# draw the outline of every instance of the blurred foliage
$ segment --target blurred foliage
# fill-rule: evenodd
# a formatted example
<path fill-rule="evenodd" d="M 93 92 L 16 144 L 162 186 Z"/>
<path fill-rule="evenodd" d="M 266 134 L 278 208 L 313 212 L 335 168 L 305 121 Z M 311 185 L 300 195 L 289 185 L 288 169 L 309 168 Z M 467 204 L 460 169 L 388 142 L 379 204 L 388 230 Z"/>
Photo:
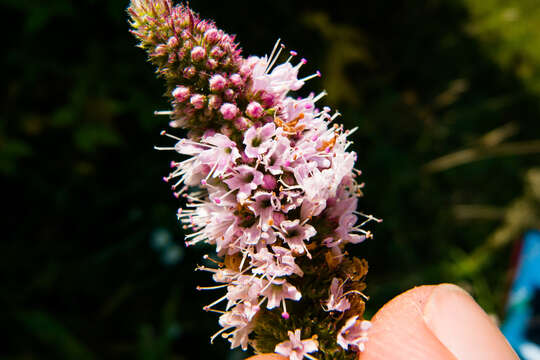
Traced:
<path fill-rule="evenodd" d="M 485 0 L 481 1 L 467 0 L 463 2 L 472 16 L 466 27 L 469 33 L 480 40 L 480 44 L 504 70 L 514 74 L 521 79 L 535 92 L 540 92 L 540 70 L 538 66 L 540 59 L 540 33 L 538 32 L 540 23 L 540 8 L 535 0 L 523 0 L 510 2 L 501 0 Z"/>
<path fill-rule="evenodd" d="M 153 111 L 167 109 L 162 86 L 128 31 L 125 1 L 81 0 L 22 1 L 4 0 L 0 5 L 10 36 L 3 36 L 4 54 L 1 68 L 3 82 L 0 112 L 0 171 L 4 185 L 7 234 L 0 244 L 2 284 L 0 292 L 0 317 L 6 336 L 0 355 L 1 359 L 155 359 L 244 358 L 239 352 L 228 352 L 224 341 L 208 346 L 208 338 L 218 327 L 215 316 L 200 309 L 219 295 L 195 292 L 195 285 L 211 283 L 207 275 L 193 272 L 205 249 L 182 249 L 183 234 L 174 217 L 178 204 L 161 180 L 173 155 L 153 151 L 152 146 L 163 141 L 158 135 L 167 119 L 152 117 Z M 249 1 L 224 2 L 193 0 L 190 5 L 238 37 L 247 54 L 266 54 L 278 37 L 309 60 L 304 73 L 313 73 L 320 65 L 324 77 L 309 84 L 311 90 L 328 89 L 327 103 L 339 109 L 348 128 L 356 126 L 355 145 L 366 188 L 361 208 L 386 220 L 374 229 L 376 238 L 350 250 L 370 262 L 368 314 L 372 314 L 391 297 L 412 286 L 424 283 L 455 282 L 467 288 L 488 311 L 503 317 L 505 296 L 510 280 L 510 253 L 526 228 L 539 227 L 540 99 L 540 11 L 533 0 L 500 1 L 492 0 L 362 2 L 360 11 L 352 11 L 348 2 L 315 3 L 278 0 L 264 3 L 265 12 L 254 12 Z"/>

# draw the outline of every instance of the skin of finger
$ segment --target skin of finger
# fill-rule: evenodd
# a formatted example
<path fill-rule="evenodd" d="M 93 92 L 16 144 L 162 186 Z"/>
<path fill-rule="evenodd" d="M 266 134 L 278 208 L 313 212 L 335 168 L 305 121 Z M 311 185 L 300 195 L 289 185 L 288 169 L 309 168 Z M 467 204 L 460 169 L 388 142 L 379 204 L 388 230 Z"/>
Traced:
<path fill-rule="evenodd" d="M 459 287 L 451 284 L 441 284 L 434 289 L 424 309 L 424 319 L 427 325 L 442 343 L 460 360 L 488 359 L 493 360 L 518 360 L 517 356 L 505 338 L 491 318 L 487 315 L 468 293 Z"/>
<path fill-rule="evenodd" d="M 427 285 L 414 288 L 394 298 L 380 309 L 372 319 L 372 326 L 369 332 L 369 338 L 364 352 L 360 354 L 359 360 L 408 360 L 412 359 L 419 360 L 458 360 L 437 337 L 424 321 L 423 314 L 426 304 L 437 285 Z"/>
<path fill-rule="evenodd" d="M 263 355 L 259 355 L 253 356 L 245 360 L 287 360 L 287 358 L 277 354 L 261 354 Z"/>

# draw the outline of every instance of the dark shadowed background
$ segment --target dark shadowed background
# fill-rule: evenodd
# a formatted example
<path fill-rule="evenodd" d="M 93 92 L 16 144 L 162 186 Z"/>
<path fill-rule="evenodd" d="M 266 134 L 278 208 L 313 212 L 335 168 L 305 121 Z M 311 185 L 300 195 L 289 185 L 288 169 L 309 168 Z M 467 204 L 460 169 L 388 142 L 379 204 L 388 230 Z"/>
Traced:
<path fill-rule="evenodd" d="M 0 8 L 3 20 L 0 113 L 0 166 L 4 233 L 0 246 L 0 327 L 3 331 L 0 359 L 201 359 L 205 358 L 242 359 L 245 354 L 227 351 L 227 343 L 220 339 L 210 347 L 209 336 L 218 330 L 217 317 L 201 309 L 219 294 L 197 293 L 194 286 L 212 282 L 206 274 L 192 272 L 207 248 L 183 248 L 183 233 L 174 216 L 179 203 L 162 179 L 174 154 L 152 150 L 164 141 L 159 135 L 168 119 L 153 117 L 153 111 L 167 109 L 164 88 L 128 30 L 125 1 L 72 0 L 2 0 Z M 329 1 L 324 3 L 278 0 L 254 2 L 191 0 L 191 7 L 237 37 L 246 54 L 268 54 L 278 37 L 310 62 L 303 69 L 306 76 L 320 68 L 324 76 L 307 84 L 312 91 L 328 90 L 324 103 L 340 110 L 347 128 L 358 127 L 354 141 L 366 187 L 361 209 L 385 219 L 373 229 L 375 238 L 349 250 L 370 262 L 368 317 L 393 296 L 418 283 L 456 282 L 470 291 L 486 310 L 503 320 L 505 299 L 511 276 L 511 252 L 526 229 L 540 227 L 540 9 L 536 0 L 487 0 L 357 1 Z"/>

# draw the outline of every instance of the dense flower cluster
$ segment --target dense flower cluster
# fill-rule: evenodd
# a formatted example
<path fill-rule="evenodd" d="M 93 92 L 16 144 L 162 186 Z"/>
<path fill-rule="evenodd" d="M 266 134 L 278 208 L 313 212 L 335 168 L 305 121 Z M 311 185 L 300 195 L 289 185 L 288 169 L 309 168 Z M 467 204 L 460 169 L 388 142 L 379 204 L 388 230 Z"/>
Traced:
<path fill-rule="evenodd" d="M 170 0 L 133 0 L 129 9 L 135 34 L 168 84 L 168 94 L 172 101 L 172 110 L 159 113 L 171 116 L 171 126 L 189 129 L 188 136 L 182 139 L 163 131 L 177 142 L 174 147 L 158 148 L 176 151 L 187 158 L 171 163 L 172 171 L 164 180 L 171 183 L 175 196 L 187 199 L 186 207 L 178 210 L 178 218 L 192 233 L 185 238 L 188 246 L 204 242 L 215 245 L 221 261 L 213 260 L 217 267 L 200 266 L 197 270 L 210 271 L 218 285 L 200 289 L 226 289 L 226 294 L 203 308 L 220 314 L 219 321 L 222 329 L 211 338 L 221 335 L 229 340 L 233 348 L 239 346 L 246 350 L 249 343 L 259 351 L 275 351 L 293 359 L 314 358 L 309 353 L 319 352 L 321 357 L 334 355 L 337 350 L 362 351 L 369 322 L 359 320 L 365 299 L 363 278 L 367 270 L 366 262 L 348 257 L 344 250 L 346 243 L 358 244 L 372 235 L 361 226 L 376 218 L 356 211 L 362 186 L 356 179 L 360 172 L 354 169 L 356 154 L 349 150 L 351 132 L 333 122 L 339 114 L 315 105 L 326 93 L 299 98 L 290 97 L 290 92 L 298 90 L 312 77 L 320 76 L 319 72 L 304 78 L 297 78 L 305 59 L 293 63 L 296 53 L 292 50 L 286 62 L 276 65 L 284 47 L 278 41 L 269 57 L 242 58 L 233 37 L 216 28 L 213 23 L 201 20 L 188 8 L 180 6 L 173 7 Z M 312 326 L 296 327 L 318 316 L 331 332 L 319 334 Z M 298 311 L 299 317 L 287 307 L 303 301 L 314 309 Z M 282 317 L 278 321 L 273 317 L 276 312 Z M 275 331 L 268 331 L 267 326 L 276 327 Z"/>

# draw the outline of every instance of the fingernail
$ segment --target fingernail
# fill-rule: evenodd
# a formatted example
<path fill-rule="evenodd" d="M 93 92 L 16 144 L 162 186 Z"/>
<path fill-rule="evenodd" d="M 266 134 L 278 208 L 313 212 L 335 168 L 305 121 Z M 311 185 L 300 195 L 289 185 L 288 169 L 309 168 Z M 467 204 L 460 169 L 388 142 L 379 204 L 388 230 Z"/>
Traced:
<path fill-rule="evenodd" d="M 460 360 L 469 360 L 485 359 L 496 360 L 519 359 L 515 353 L 493 321 L 482 309 L 466 291 L 456 285 L 448 284 L 443 284 L 435 287 L 424 308 L 423 316 L 426 324 L 438 339 Z"/>

